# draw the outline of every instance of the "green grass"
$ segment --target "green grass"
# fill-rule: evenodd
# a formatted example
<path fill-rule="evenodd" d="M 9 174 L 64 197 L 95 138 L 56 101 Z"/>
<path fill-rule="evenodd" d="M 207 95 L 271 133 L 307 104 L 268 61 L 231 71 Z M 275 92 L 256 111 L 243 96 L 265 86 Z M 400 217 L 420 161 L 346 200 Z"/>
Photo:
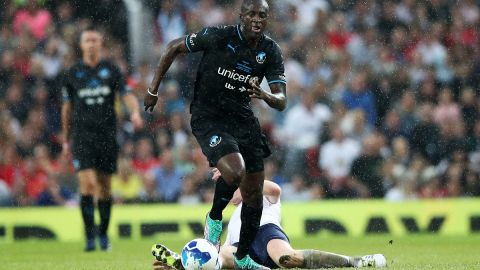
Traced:
<path fill-rule="evenodd" d="M 388 269 L 433 269 L 437 270 L 446 269 L 480 269 L 480 234 L 468 237 L 444 237 L 432 235 L 419 235 L 410 237 L 394 238 L 383 236 L 373 236 L 362 238 L 338 237 L 333 236 L 313 237 L 306 239 L 292 239 L 293 246 L 300 249 L 312 248 L 350 255 L 359 255 L 377 253 L 386 254 L 389 265 Z M 64 270 L 98 270 L 121 270 L 150 269 L 153 258 L 150 253 L 150 248 L 155 240 L 150 240 L 133 241 L 127 240 L 113 242 L 113 250 L 110 254 L 99 251 L 87 254 L 82 252 L 83 243 L 64 243 L 44 241 L 35 241 L 19 242 L 11 244 L 0 243 L 0 269 L 29 270 L 33 269 Z M 188 239 L 182 240 L 167 238 L 162 241 L 174 250 L 179 250 Z M 392 238 L 393 244 L 388 243 Z"/>

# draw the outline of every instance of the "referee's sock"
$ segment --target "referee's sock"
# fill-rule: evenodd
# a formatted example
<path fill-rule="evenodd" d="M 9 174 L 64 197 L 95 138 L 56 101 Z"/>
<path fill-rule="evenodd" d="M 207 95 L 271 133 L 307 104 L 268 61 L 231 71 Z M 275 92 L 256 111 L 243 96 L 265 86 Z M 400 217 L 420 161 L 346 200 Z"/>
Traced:
<path fill-rule="evenodd" d="M 100 217 L 99 236 L 102 237 L 106 236 L 109 225 L 111 213 L 112 203 L 112 197 L 104 199 L 99 199 L 97 203 L 98 203 L 98 207 L 100 215 Z"/>
<path fill-rule="evenodd" d="M 263 209 L 261 203 L 259 207 L 253 207 L 244 203 L 242 204 L 241 215 L 241 225 L 240 238 L 238 248 L 236 254 L 235 252 L 235 257 L 240 260 L 247 255 L 250 247 L 255 237 L 258 230 Z M 259 198 L 262 199 L 262 197 Z"/>
<path fill-rule="evenodd" d="M 94 214 L 94 209 L 93 196 L 89 195 L 82 195 L 80 199 L 80 206 L 83 220 L 84 224 L 85 232 L 87 240 L 88 241 L 94 240 L 95 235 Z"/>
<path fill-rule="evenodd" d="M 215 187 L 214 197 L 212 206 L 211 210 L 209 214 L 210 218 L 214 220 L 222 220 L 223 216 L 222 213 L 225 208 L 228 204 L 233 196 L 234 193 L 238 187 L 234 185 L 229 185 L 221 176 L 217 181 Z"/>

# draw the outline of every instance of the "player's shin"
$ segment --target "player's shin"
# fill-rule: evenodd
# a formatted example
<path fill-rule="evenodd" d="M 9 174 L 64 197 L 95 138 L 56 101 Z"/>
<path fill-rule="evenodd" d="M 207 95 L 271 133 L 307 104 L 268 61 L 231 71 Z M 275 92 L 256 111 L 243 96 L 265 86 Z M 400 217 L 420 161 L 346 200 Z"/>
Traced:
<path fill-rule="evenodd" d="M 108 198 L 100 199 L 98 201 L 98 207 L 100 215 L 99 237 L 100 241 L 100 245 L 103 250 L 107 250 L 110 248 L 109 245 L 109 241 L 107 235 L 110 220 L 112 204 L 112 199 L 113 198 L 109 197 Z"/>
<path fill-rule="evenodd" d="M 238 187 L 234 185 L 229 185 L 221 176 L 217 181 L 215 186 L 215 190 L 213 202 L 211 210 L 209 214 L 210 218 L 214 220 L 222 220 L 223 217 L 222 214 L 223 211 L 228 204 L 232 198 L 234 193 Z"/>
<path fill-rule="evenodd" d="M 107 233 L 110 220 L 112 204 L 112 197 L 104 199 L 99 199 L 98 202 L 98 206 L 100 217 L 99 235 L 104 237 Z"/>
<path fill-rule="evenodd" d="M 325 268 L 346 267 L 353 267 L 353 258 L 348 256 L 327 252 L 316 250 L 302 250 L 302 254 L 304 258 L 303 266 L 300 268 L 311 269 Z"/>
<path fill-rule="evenodd" d="M 241 259 L 248 254 L 249 248 L 255 237 L 259 228 L 260 221 L 263 209 L 262 206 L 262 198 L 260 195 L 260 202 L 253 206 L 249 205 L 244 201 L 242 206 L 241 213 L 241 219 L 242 223 L 241 228 L 239 245 L 237 251 L 235 255 L 237 259 Z"/>
<path fill-rule="evenodd" d="M 86 251 L 95 249 L 94 240 L 95 235 L 94 230 L 95 230 L 94 219 L 94 209 L 93 196 L 89 195 L 82 195 L 80 200 L 80 204 L 81 212 L 84 224 L 85 232 L 87 240 L 87 244 Z"/>

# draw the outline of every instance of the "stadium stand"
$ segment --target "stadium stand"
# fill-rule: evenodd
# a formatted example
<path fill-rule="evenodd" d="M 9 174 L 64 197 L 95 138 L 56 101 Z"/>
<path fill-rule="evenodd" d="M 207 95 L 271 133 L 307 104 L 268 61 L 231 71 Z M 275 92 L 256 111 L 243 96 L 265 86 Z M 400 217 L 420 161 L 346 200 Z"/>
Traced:
<path fill-rule="evenodd" d="M 269 27 L 283 50 L 288 84 L 288 109 L 281 113 L 268 109 L 262 102 L 252 101 L 263 129 L 272 143 L 273 156 L 266 161 L 266 175 L 285 187 L 285 200 L 315 200 L 331 198 L 383 198 L 391 200 L 469 196 L 480 196 L 480 90 L 480 1 L 470 0 L 448 1 L 372 0 L 358 1 L 336 0 L 271 0 L 272 21 Z M 235 24 L 239 15 L 234 13 L 240 1 L 186 0 L 143 1 L 155 16 L 149 27 L 155 30 L 155 43 L 151 44 L 154 55 L 134 66 L 130 59 L 125 17 L 111 14 L 126 14 L 119 0 L 102 0 L 115 9 L 96 8 L 87 1 L 7 1 L 0 3 L 0 206 L 73 205 L 77 199 L 77 186 L 71 162 L 60 157 L 61 143 L 60 113 L 61 99 L 59 82 L 64 68 L 71 66 L 77 56 L 76 41 L 79 31 L 90 24 L 98 25 L 105 34 L 105 56 L 116 63 L 128 77 L 128 84 L 141 102 L 160 53 L 168 41 L 206 25 Z M 121 147 L 119 172 L 113 180 L 116 203 L 143 202 L 170 202 L 195 203 L 211 200 L 213 183 L 205 180 L 209 174 L 208 164 L 194 138 L 190 135 L 188 107 L 199 54 L 179 58 L 169 73 L 168 82 L 161 84 L 159 102 L 153 114 L 144 114 L 147 123 L 144 131 L 134 132 L 119 102 L 118 141 Z"/>

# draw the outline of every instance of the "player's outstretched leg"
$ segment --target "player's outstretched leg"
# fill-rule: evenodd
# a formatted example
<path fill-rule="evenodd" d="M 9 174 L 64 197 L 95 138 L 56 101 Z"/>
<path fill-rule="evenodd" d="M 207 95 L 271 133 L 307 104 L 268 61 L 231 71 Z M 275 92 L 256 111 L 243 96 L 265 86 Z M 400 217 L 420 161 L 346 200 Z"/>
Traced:
<path fill-rule="evenodd" d="M 162 244 L 156 244 L 152 246 L 152 255 L 154 256 L 156 260 L 173 268 L 177 270 L 184 270 L 183 266 L 181 262 L 181 258 L 180 255 L 173 251 L 169 249 L 169 248 Z"/>

